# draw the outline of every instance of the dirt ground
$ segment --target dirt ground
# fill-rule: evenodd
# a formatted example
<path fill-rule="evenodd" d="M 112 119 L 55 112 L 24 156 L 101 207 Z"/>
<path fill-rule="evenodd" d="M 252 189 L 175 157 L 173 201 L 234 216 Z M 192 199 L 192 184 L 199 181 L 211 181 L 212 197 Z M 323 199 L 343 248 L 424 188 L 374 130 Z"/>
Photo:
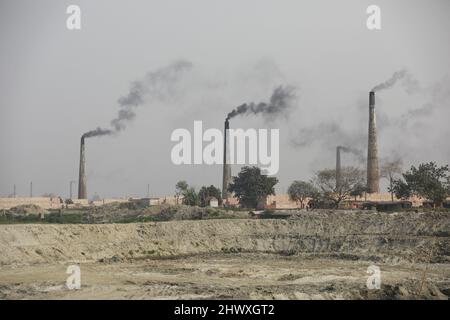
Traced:
<path fill-rule="evenodd" d="M 74 225 L 46 224 L 0 225 L 0 299 L 9 299 L 261 299 L 448 299 L 450 292 L 450 214 L 441 212 L 384 214 L 367 212 L 309 212 L 298 214 L 289 219 L 254 220 L 250 219 L 228 219 L 120 224 Z M 66 287 L 67 267 L 74 264 L 79 265 L 81 270 L 81 289 L 71 291 Z M 368 289 L 366 283 L 369 276 L 367 268 L 372 265 L 380 267 L 381 289 Z"/>
<path fill-rule="evenodd" d="M 81 289 L 69 290 L 66 286 L 66 271 L 68 264 L 47 264 L 17 268 L 3 268 L 0 275 L 0 298 L 5 299 L 179 299 L 419 299 L 446 299 L 450 285 L 450 272 L 448 265 L 440 264 L 377 264 L 381 272 L 381 289 L 367 290 L 366 282 L 368 277 L 367 268 L 374 263 L 366 261 L 357 261 L 307 256 L 283 256 L 276 254 L 229 253 L 225 254 L 202 255 L 167 259 L 149 259 L 124 262 L 92 263 L 80 263 L 81 277 Z"/>

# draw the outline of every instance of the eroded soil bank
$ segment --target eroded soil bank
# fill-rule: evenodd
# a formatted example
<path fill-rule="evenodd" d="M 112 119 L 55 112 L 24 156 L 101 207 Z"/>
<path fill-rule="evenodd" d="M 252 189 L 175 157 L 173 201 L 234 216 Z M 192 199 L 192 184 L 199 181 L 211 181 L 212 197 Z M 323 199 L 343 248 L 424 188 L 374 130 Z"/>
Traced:
<path fill-rule="evenodd" d="M 288 219 L 259 220 L 229 219 L 126 224 L 68 225 L 0 225 L 0 298 L 204 298 L 278 298 L 297 299 L 310 298 L 349 299 L 382 298 L 448 298 L 450 283 L 450 214 L 443 212 L 414 213 L 410 212 L 389 214 L 368 212 L 323 211 L 319 212 L 301 212 Z M 73 291 L 65 288 L 66 268 L 73 263 L 80 264 L 82 272 L 82 289 Z M 379 290 L 368 290 L 366 286 L 368 265 L 380 266 L 383 287 Z"/>

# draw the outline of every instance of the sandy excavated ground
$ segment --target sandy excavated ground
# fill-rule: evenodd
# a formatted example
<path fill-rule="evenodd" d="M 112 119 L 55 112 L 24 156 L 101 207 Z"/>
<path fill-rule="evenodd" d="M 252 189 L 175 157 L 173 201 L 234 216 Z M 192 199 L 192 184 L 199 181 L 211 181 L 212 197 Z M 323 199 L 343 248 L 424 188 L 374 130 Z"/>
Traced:
<path fill-rule="evenodd" d="M 0 299 L 163 299 L 167 298 L 200 299 L 206 298 L 281 299 L 447 299 L 450 294 L 450 213 L 409 213 L 387 214 L 364 212 L 315 212 L 301 213 L 288 220 L 249 220 L 245 219 L 184 221 L 132 224 L 78 225 L 0 225 Z M 69 290 L 66 286 L 66 268 L 75 262 L 81 266 L 81 290 Z M 381 271 L 381 290 L 367 290 L 367 267 L 377 265 Z"/>
<path fill-rule="evenodd" d="M 67 264 L 47 264 L 17 268 L 3 268 L 0 277 L 0 297 L 4 299 L 188 299 L 375 299 L 448 299 L 442 290 L 450 287 L 450 273 L 448 265 L 438 264 L 431 265 L 419 264 L 415 265 L 403 264 L 398 265 L 380 264 L 382 285 L 380 290 L 367 290 L 366 283 L 368 275 L 366 271 L 371 262 L 354 261 L 294 256 L 282 256 L 275 254 L 216 254 L 170 259 L 153 259 L 128 262 L 106 263 L 81 263 L 81 281 L 82 285 L 80 290 L 69 290 L 65 285 Z M 422 282 L 425 271 L 427 277 Z"/>

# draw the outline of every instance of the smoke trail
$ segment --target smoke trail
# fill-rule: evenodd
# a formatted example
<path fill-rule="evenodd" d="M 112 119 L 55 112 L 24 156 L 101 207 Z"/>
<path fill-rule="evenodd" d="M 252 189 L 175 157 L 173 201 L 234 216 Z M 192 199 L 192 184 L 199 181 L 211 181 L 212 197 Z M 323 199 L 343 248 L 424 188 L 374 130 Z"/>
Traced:
<path fill-rule="evenodd" d="M 348 145 L 356 145 L 361 146 L 366 142 L 364 136 L 358 131 L 351 130 L 347 127 L 341 127 L 341 124 L 332 121 L 319 123 L 309 127 L 301 128 L 294 132 L 290 140 L 292 146 L 298 148 L 308 147 L 313 143 L 322 143 L 325 148 L 334 148 L 336 141 L 344 142 Z M 371 91 L 378 91 L 390 88 L 399 82 L 409 95 L 410 94 L 422 91 L 420 84 L 410 72 L 406 68 L 396 72 L 386 81 L 375 86 Z M 378 119 L 383 121 L 378 121 L 378 130 L 391 127 L 394 124 L 390 123 L 391 118 L 378 111 Z M 358 103 L 358 113 L 363 107 L 365 116 L 367 106 L 365 98 L 363 103 Z M 360 159 L 364 158 L 363 152 L 359 151 L 360 157 L 357 153 L 353 153 Z"/>
<path fill-rule="evenodd" d="M 345 141 L 349 144 L 355 144 L 361 142 L 356 140 L 360 137 L 343 129 L 340 125 L 332 121 L 329 122 L 320 122 L 312 126 L 306 127 L 296 128 L 294 132 L 290 134 L 290 142 L 293 147 L 300 148 L 305 148 L 318 143 L 323 144 L 325 148 L 331 148 L 335 146 L 336 141 Z M 363 143 L 366 140 L 362 140 Z"/>
<path fill-rule="evenodd" d="M 404 68 L 403 70 L 397 71 L 387 80 L 386 81 L 375 86 L 371 91 L 373 91 L 375 92 L 383 90 L 388 89 L 394 86 L 397 81 L 405 77 L 405 76 L 407 72 Z"/>
<path fill-rule="evenodd" d="M 296 97 L 295 92 L 295 88 L 291 86 L 278 86 L 274 91 L 268 103 L 263 102 L 256 104 L 252 102 L 248 104 L 246 103 L 239 106 L 233 110 L 227 115 L 227 119 L 233 118 L 239 115 L 258 114 L 262 114 L 268 117 L 275 117 L 285 112 L 292 107 L 293 102 Z"/>
<path fill-rule="evenodd" d="M 356 156 L 359 162 L 364 163 L 366 159 L 362 151 L 358 149 L 350 147 L 343 146 L 339 146 L 339 147 L 343 152 L 352 154 L 352 155 Z"/>
<path fill-rule="evenodd" d="M 118 132 L 126 128 L 126 124 L 131 121 L 136 117 L 135 108 L 146 103 L 146 97 L 150 97 L 159 100 L 165 100 L 173 94 L 175 87 L 183 73 L 189 71 L 192 67 L 192 63 L 181 60 L 167 66 L 146 74 L 142 80 L 132 82 L 130 89 L 127 95 L 123 96 L 118 99 L 118 103 L 120 108 L 116 117 L 110 121 L 111 129 L 98 128 L 85 133 L 83 136 L 87 138 L 91 137 L 107 135 Z"/>
<path fill-rule="evenodd" d="M 127 106 L 123 109 L 119 110 L 117 117 L 115 119 L 111 120 L 111 125 L 114 129 L 115 131 L 119 131 L 124 130 L 126 126 L 125 123 L 130 121 L 134 119 L 136 117 L 136 113 L 128 106 Z"/>
<path fill-rule="evenodd" d="M 418 91 L 420 88 L 419 82 L 405 69 L 401 69 L 403 70 L 396 71 L 388 80 L 373 87 L 371 91 L 377 92 L 383 90 L 392 88 L 398 81 L 401 81 L 407 92 L 407 93 L 411 94 Z"/>
<path fill-rule="evenodd" d="M 420 107 L 413 109 L 409 110 L 404 114 L 397 121 L 399 126 L 405 129 L 408 122 L 421 119 L 431 115 L 436 111 L 441 112 L 445 110 L 449 104 L 450 96 L 450 85 L 449 87 L 450 79 L 448 76 L 446 76 L 440 80 L 427 88 L 422 88 L 422 93 L 428 95 L 427 99 L 428 101 L 424 103 Z"/>
<path fill-rule="evenodd" d="M 320 122 L 313 126 L 300 128 L 296 128 L 296 130 L 290 134 L 289 142 L 292 147 L 304 149 L 312 146 L 313 145 L 319 145 L 321 151 L 334 149 L 337 141 L 345 142 L 345 146 L 338 146 L 343 152 L 352 154 L 359 163 L 365 163 L 366 159 L 363 151 L 363 147 L 366 140 L 364 136 L 353 130 L 351 130 L 347 127 L 343 127 L 339 124 L 333 121 L 328 122 Z M 346 147 L 349 145 L 358 147 Z"/>
<path fill-rule="evenodd" d="M 107 135 L 112 134 L 112 130 L 108 129 L 104 129 L 99 127 L 95 129 L 87 132 L 82 135 L 82 138 L 88 138 L 98 136 Z"/>
<path fill-rule="evenodd" d="M 170 96 L 174 89 L 174 85 L 178 82 L 180 77 L 183 72 L 188 71 L 192 68 L 192 63 L 182 60 L 153 72 L 149 72 L 143 80 L 133 82 L 128 94 L 118 99 L 118 102 L 121 108 L 116 118 L 111 121 L 111 125 L 115 131 L 121 131 L 126 127 L 126 123 L 134 119 L 136 115 L 133 108 L 140 106 L 145 102 L 145 96 L 151 96 L 151 97 L 159 100 L 163 100 Z"/>

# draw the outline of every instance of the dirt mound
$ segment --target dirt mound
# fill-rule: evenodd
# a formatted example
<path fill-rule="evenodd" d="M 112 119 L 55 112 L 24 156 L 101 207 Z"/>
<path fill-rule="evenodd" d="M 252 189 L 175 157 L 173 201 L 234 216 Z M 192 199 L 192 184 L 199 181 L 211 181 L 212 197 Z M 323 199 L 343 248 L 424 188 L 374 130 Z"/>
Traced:
<path fill-rule="evenodd" d="M 399 213 L 393 214 L 357 212 L 307 212 L 288 220 L 213 219 L 209 220 L 93 225 L 0 225 L 0 264 L 4 265 L 30 263 L 45 263 L 59 261 L 108 261 L 112 259 L 119 261 L 138 258 L 165 257 L 213 253 L 260 252 L 279 253 L 287 256 L 301 254 L 334 257 L 353 260 L 364 259 L 374 261 L 414 261 L 450 263 L 450 214 L 442 212 L 430 213 Z"/>
<path fill-rule="evenodd" d="M 185 220 L 197 220 L 206 219 L 247 217 L 247 212 L 235 212 L 218 208 L 210 208 L 194 207 L 182 205 L 172 205 L 166 204 L 151 206 L 147 206 L 137 203 L 113 203 L 102 206 L 87 208 L 82 212 L 82 222 L 91 224 L 100 223 L 114 223 L 160 221 Z"/>
<path fill-rule="evenodd" d="M 13 216 L 19 216 L 38 215 L 43 215 L 48 213 L 48 211 L 44 209 L 37 205 L 31 204 L 27 204 L 29 205 L 22 205 L 10 208 L 7 212 L 7 214 L 11 214 Z"/>

